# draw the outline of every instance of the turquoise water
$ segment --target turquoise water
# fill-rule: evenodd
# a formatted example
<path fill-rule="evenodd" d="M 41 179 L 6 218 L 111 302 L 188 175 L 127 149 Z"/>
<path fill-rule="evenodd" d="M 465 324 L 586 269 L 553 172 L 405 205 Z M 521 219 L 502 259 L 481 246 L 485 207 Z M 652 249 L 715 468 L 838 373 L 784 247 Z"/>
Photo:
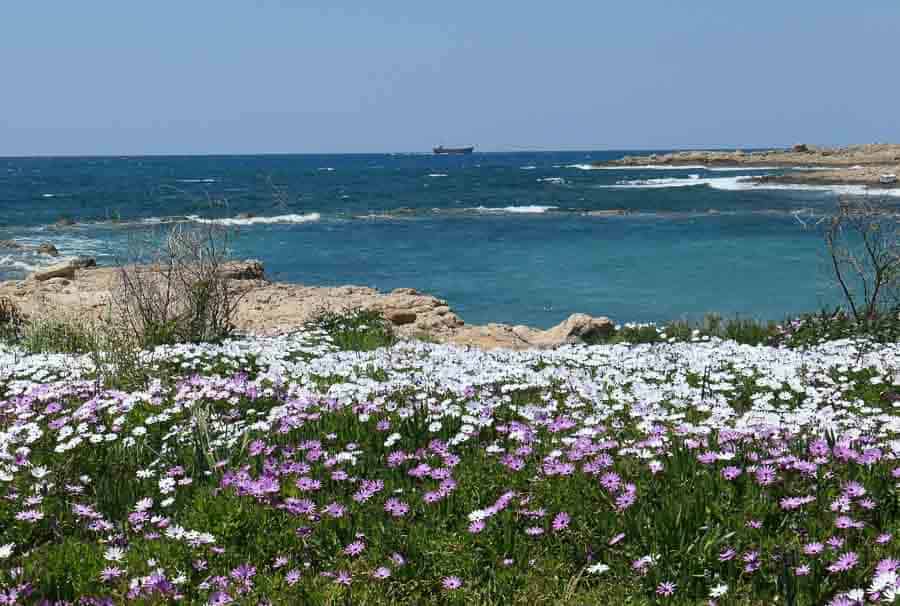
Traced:
<path fill-rule="evenodd" d="M 576 311 L 609 316 L 620 322 L 695 317 L 711 311 L 773 320 L 834 301 L 815 220 L 835 204 L 839 190 L 806 188 L 759 189 L 741 181 L 741 176 L 780 173 L 777 169 L 735 170 L 630 168 L 626 170 L 586 170 L 587 163 L 636 152 L 547 152 L 539 153 L 494 153 L 452 157 L 425 155 L 338 155 L 0 159 L 0 238 L 26 243 L 53 242 L 65 256 L 90 255 L 107 264 L 121 258 L 137 239 L 165 228 L 166 221 L 215 222 L 233 227 L 234 255 L 262 259 L 273 279 L 322 285 L 359 284 L 380 288 L 411 287 L 446 298 L 468 323 L 507 322 L 549 327 Z M 50 260 L 26 251 L 0 249 L 0 278 L 17 278 Z M 623 216 L 591 216 L 590 211 L 628 209 Z M 75 221 L 73 226 L 54 225 L 62 217 Z"/>

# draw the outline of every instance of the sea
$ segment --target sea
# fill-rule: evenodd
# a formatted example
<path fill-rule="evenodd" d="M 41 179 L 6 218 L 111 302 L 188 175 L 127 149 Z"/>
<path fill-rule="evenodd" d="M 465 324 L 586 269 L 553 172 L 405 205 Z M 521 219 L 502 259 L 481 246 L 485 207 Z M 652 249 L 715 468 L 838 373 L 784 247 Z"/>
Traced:
<path fill-rule="evenodd" d="M 620 323 L 700 319 L 705 313 L 773 321 L 838 302 L 828 271 L 820 221 L 844 195 L 866 195 L 861 187 L 754 185 L 747 177 L 784 173 L 786 169 L 715 166 L 596 168 L 591 163 L 648 151 L 612 151 L 483 153 L 460 156 L 400 154 L 0 158 L 0 238 L 27 247 L 49 241 L 65 257 L 92 256 L 102 265 L 131 260 L 174 224 L 222 226 L 233 257 L 261 259 L 273 280 L 316 285 L 365 285 L 384 290 L 407 286 L 446 299 L 467 323 L 502 322 L 548 328 L 576 312 L 607 316 Z M 0 247 L 0 279 L 21 279 L 34 269 L 60 261 L 24 248 Z"/>

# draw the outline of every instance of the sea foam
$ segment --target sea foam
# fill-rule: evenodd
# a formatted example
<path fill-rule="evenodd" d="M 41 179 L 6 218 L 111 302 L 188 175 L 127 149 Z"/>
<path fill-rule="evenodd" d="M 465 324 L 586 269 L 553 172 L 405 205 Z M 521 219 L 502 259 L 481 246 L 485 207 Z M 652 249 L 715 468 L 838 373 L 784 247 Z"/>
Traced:
<path fill-rule="evenodd" d="M 665 165 L 627 165 L 601 166 L 589 164 L 573 164 L 564 166 L 567 168 L 573 168 L 586 171 L 595 170 L 702 170 L 707 168 L 703 165 L 683 165 L 679 166 Z"/>
<path fill-rule="evenodd" d="M 554 210 L 559 207 L 553 206 L 527 205 L 521 206 L 489 207 L 480 206 L 473 209 L 480 212 L 501 213 L 535 214 L 545 213 L 549 210 Z"/>
<path fill-rule="evenodd" d="M 883 196 L 900 197 L 900 189 L 888 189 L 870 188 L 864 185 L 849 184 L 845 185 L 772 183 L 768 182 L 757 182 L 743 176 L 702 178 L 697 175 L 691 175 L 686 178 L 666 178 L 622 181 L 613 185 L 601 185 L 596 187 L 608 189 L 659 189 L 685 187 L 707 186 L 718 190 L 735 191 L 771 190 L 823 192 L 839 195 L 866 196 Z"/>
<path fill-rule="evenodd" d="M 206 218 L 195 215 L 190 215 L 186 217 L 188 220 L 199 223 L 220 225 L 227 226 L 243 226 L 273 224 L 298 224 L 319 221 L 322 216 L 318 213 L 309 213 L 307 214 L 291 214 L 263 217 L 245 217 L 223 218 Z"/>

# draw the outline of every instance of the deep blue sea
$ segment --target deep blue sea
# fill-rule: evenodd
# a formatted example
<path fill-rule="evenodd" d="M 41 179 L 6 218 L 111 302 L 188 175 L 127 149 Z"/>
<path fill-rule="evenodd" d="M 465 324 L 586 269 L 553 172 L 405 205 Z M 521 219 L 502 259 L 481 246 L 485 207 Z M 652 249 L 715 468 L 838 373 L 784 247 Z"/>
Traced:
<path fill-rule="evenodd" d="M 833 300 L 816 219 L 835 204 L 841 189 L 790 187 L 761 189 L 741 180 L 745 176 L 784 172 L 776 169 L 683 168 L 676 170 L 651 167 L 591 171 L 588 163 L 640 152 L 591 152 L 477 153 L 467 156 L 436 156 L 423 154 L 56 158 L 0 158 L 0 238 L 31 244 L 49 241 L 65 256 L 90 255 L 107 264 L 126 257 L 140 240 L 166 229 L 166 221 L 215 222 L 233 227 L 233 255 L 262 259 L 273 279 L 319 285 L 361 284 L 384 289 L 411 287 L 445 298 L 469 323 L 503 322 L 548 327 L 576 311 L 609 316 L 620 322 L 696 318 L 707 312 L 780 320 L 787 314 L 816 309 Z M 19 278 L 36 266 L 54 261 L 29 252 L 0 248 L 0 279 Z M 629 210 L 623 216 L 595 216 L 590 211 Z M 61 217 L 76 221 L 75 225 L 56 226 Z"/>

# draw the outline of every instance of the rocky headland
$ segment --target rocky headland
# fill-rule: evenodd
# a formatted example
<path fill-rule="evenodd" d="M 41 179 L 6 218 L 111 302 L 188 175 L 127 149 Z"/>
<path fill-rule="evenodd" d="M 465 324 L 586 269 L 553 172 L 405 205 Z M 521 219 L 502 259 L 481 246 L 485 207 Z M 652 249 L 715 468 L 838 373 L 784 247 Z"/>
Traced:
<path fill-rule="evenodd" d="M 419 338 L 426 337 L 435 341 L 484 348 L 506 348 L 510 349 L 549 348 L 612 332 L 614 324 L 607 318 L 575 313 L 559 325 L 547 330 L 502 324 L 468 325 L 454 312 L 446 301 L 410 288 L 399 288 L 387 293 L 360 286 L 325 287 L 273 282 L 266 279 L 263 265 L 256 261 L 230 262 L 224 270 L 234 285 L 242 294 L 236 315 L 236 325 L 239 331 L 255 334 L 277 334 L 295 330 L 324 311 L 339 311 L 360 308 L 380 311 L 402 338 Z M 25 280 L 0 281 L 0 297 L 8 297 L 29 318 L 50 317 L 100 323 L 109 321 L 111 296 L 118 280 L 118 267 L 96 267 L 92 259 L 77 259 L 34 272 Z"/>
<path fill-rule="evenodd" d="M 881 183 L 882 175 L 900 175 L 900 144 L 867 144 L 833 148 L 799 144 L 789 149 L 778 149 L 754 151 L 679 151 L 663 154 L 654 154 L 638 156 L 625 156 L 617 160 L 593 163 L 598 167 L 665 165 L 676 167 L 685 166 L 768 168 L 812 168 L 821 170 L 792 171 L 786 174 L 754 178 L 761 181 L 792 184 L 833 185 L 847 184 L 862 185 L 874 188 L 900 188 L 900 183 Z"/>

